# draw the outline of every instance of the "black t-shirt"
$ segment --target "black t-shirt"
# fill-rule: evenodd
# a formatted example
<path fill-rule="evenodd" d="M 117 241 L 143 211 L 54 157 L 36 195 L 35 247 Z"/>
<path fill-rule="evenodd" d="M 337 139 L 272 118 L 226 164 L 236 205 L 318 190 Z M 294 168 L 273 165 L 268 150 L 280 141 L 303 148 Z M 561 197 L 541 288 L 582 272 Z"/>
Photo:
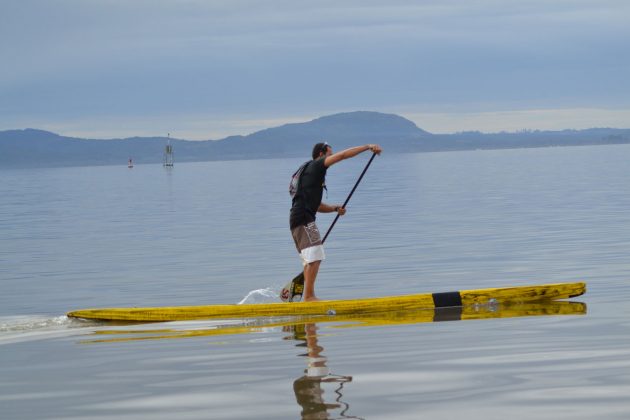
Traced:
<path fill-rule="evenodd" d="M 315 221 L 317 210 L 321 204 L 325 182 L 325 177 L 327 168 L 324 164 L 325 156 L 310 162 L 304 169 L 301 177 L 297 194 L 293 197 L 292 206 L 290 213 L 290 228 L 293 229 L 298 226 L 305 225 L 311 222 Z"/>

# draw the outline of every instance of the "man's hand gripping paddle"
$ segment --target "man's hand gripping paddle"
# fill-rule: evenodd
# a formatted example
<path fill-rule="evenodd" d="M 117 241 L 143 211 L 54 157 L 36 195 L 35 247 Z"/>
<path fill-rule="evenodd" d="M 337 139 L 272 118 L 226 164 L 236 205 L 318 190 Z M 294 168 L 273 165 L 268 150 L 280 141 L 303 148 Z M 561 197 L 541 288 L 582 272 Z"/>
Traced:
<path fill-rule="evenodd" d="M 303 295 L 304 283 L 304 273 L 303 271 L 295 277 L 281 290 L 280 297 L 283 302 L 293 302 L 300 301 Z M 374 152 L 366 165 L 357 181 L 342 206 L 345 210 L 345 208 L 376 155 Z M 324 243 L 340 216 L 339 212 L 332 223 L 321 242 Z"/>

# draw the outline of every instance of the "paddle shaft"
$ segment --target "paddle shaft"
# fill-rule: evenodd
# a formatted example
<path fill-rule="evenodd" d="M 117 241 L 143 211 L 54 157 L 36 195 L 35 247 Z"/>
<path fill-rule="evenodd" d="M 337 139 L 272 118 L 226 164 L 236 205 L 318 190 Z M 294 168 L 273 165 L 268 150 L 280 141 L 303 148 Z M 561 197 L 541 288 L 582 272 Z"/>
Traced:
<path fill-rule="evenodd" d="M 340 208 L 345 208 L 359 184 L 364 176 L 366 172 L 376 155 L 374 152 L 373 154 L 363 170 L 361 174 L 348 196 L 343 204 Z M 322 240 L 323 244 L 329 235 L 336 223 L 340 216 L 338 212 L 331 225 Z"/>

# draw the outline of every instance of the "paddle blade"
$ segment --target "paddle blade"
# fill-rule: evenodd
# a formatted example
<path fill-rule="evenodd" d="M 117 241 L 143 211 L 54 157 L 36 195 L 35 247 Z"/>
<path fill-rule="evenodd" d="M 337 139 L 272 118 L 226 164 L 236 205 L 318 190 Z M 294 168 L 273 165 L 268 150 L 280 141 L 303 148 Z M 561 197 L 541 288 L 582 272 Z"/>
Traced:
<path fill-rule="evenodd" d="M 304 273 L 302 272 L 294 278 L 281 290 L 280 297 L 282 301 L 287 302 L 297 302 L 301 300 L 303 292 L 304 286 Z"/>

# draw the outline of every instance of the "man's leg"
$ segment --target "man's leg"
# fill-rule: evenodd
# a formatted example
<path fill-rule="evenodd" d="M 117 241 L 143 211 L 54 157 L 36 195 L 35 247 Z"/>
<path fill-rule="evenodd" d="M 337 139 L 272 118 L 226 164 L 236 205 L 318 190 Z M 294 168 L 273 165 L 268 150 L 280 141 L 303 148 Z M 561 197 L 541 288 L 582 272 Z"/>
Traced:
<path fill-rule="evenodd" d="M 315 281 L 317 276 L 321 261 L 314 261 L 314 262 L 306 264 L 304 268 L 304 293 L 303 298 L 305 302 L 310 301 L 315 301 L 320 300 L 315 296 L 314 287 Z"/>

